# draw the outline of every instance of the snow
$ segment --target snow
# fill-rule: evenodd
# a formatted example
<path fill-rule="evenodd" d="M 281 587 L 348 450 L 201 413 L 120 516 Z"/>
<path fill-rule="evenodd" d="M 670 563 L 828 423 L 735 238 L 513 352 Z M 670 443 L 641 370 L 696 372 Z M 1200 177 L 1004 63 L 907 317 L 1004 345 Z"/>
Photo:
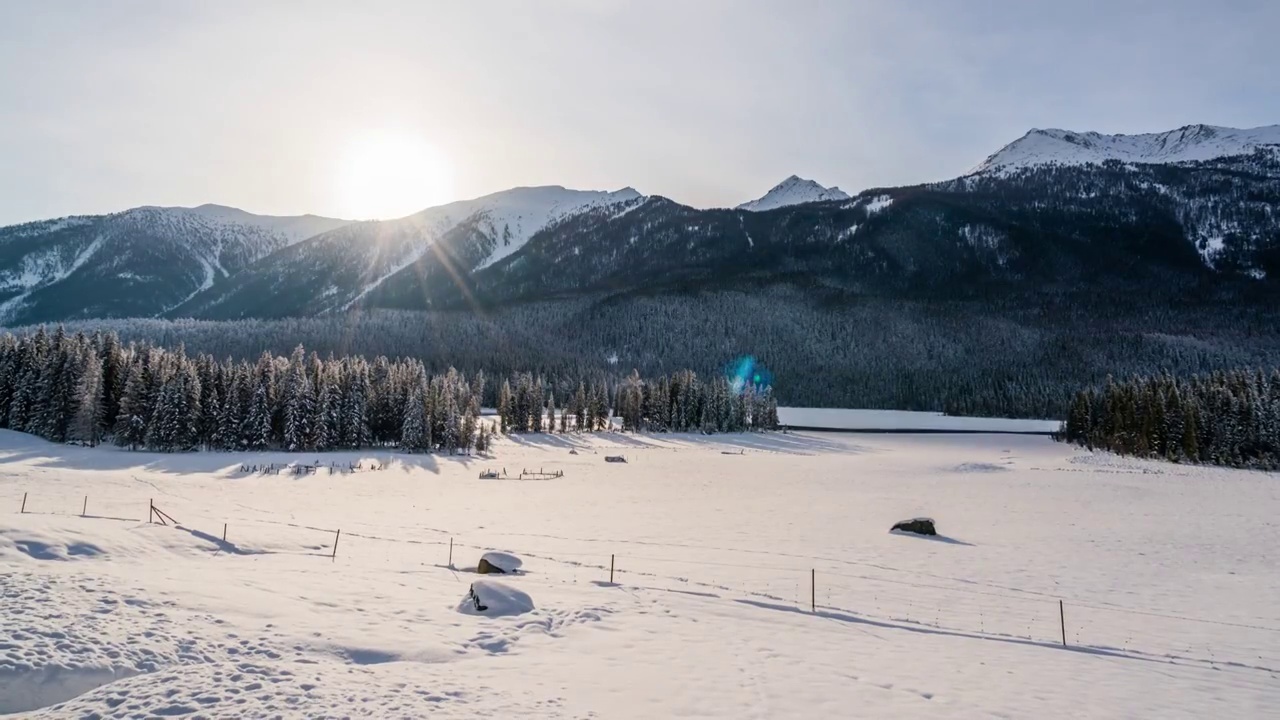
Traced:
<path fill-rule="evenodd" d="M 406 237 L 409 241 L 385 253 L 396 258 L 374 279 L 363 286 L 342 308 L 347 309 L 391 277 L 420 259 L 432 245 L 449 232 L 465 224 L 471 224 L 495 242 L 495 248 L 473 268 L 479 270 L 512 255 L 524 246 L 533 235 L 551 225 L 582 213 L 601 208 L 614 208 L 613 217 L 619 217 L 640 206 L 645 198 L 630 186 L 614 192 L 575 190 L 557 186 L 515 188 L 476 198 L 433 207 L 401 219 L 368 225 L 383 228 L 379 234 L 388 237 Z"/>
<path fill-rule="evenodd" d="M 557 186 L 545 187 L 517 188 L 469 201 L 447 205 L 437 210 L 453 213 L 466 213 L 463 217 L 470 218 L 482 215 L 493 236 L 501 239 L 495 249 L 476 269 L 489 266 L 517 252 L 534 234 L 556 222 L 594 209 L 626 204 L 614 217 L 640 206 L 635 201 L 643 197 L 631 187 L 612 192 L 572 190 Z M 503 241 L 509 229 L 510 238 Z"/>
<path fill-rule="evenodd" d="M 60 446 L 0 431 L 0 712 L 32 711 L 31 717 L 515 717 L 704 718 L 1267 717 L 1280 703 L 1280 558 L 1272 537 L 1280 495 L 1276 475 L 1125 459 L 1066 446 L 1038 436 L 840 434 L 524 436 L 499 440 L 484 465 L 564 470 L 564 477 L 546 481 L 477 481 L 476 458 L 370 452 L 325 454 L 321 462 L 379 461 L 384 472 L 300 476 L 242 473 L 240 465 L 298 460 L 287 454 L 156 454 Z M 521 614 L 497 616 L 457 612 L 470 587 L 493 580 L 450 567 L 450 546 L 455 560 L 498 548 L 524 558 L 526 573 L 499 579 Z M 894 521 L 933 516 L 943 537 L 890 534 Z M 180 523 L 169 527 L 145 522 L 151 501 Z M 628 464 L 606 464 L 603 457 L 622 452 Z"/>
<path fill-rule="evenodd" d="M 1003 173 L 1046 164 L 1077 165 L 1094 163 L 1098 164 L 1111 160 L 1135 163 L 1175 163 L 1212 160 L 1218 158 L 1251 153 L 1260 148 L 1271 148 L 1280 153 L 1280 125 L 1243 129 L 1202 125 L 1190 125 L 1166 132 L 1132 135 L 1106 135 L 1095 132 L 1077 132 L 1059 129 L 1034 129 L 988 158 L 968 174 L 991 171 Z"/>
<path fill-rule="evenodd" d="M 170 211 L 208 219 L 222 225 L 241 225 L 262 228 L 285 238 L 285 245 L 291 245 L 331 230 L 350 224 L 350 220 L 323 217 L 309 214 L 298 216 L 276 216 L 255 214 L 236 208 L 212 204 L 206 204 L 193 208 L 161 208 Z"/>
<path fill-rule="evenodd" d="M 881 410 L 778 407 L 779 422 L 784 426 L 810 429 L 884 431 L 906 430 L 911 431 L 1013 433 L 1050 433 L 1058 430 L 1061 423 L 1057 420 L 1015 419 L 947 416 L 940 413 Z"/>
<path fill-rule="evenodd" d="M 739 205 L 738 209 L 757 212 L 806 203 L 849 199 L 849 195 L 835 186 L 825 187 L 814 181 L 792 175 L 771 189 L 762 197 Z"/>
<path fill-rule="evenodd" d="M 75 256 L 70 264 L 64 267 L 54 257 L 52 262 L 45 262 L 38 270 L 24 257 L 22 266 L 23 270 L 19 276 L 0 276 L 0 283 L 10 287 L 22 287 L 24 291 L 0 304 L 0 323 L 12 317 L 12 313 L 22 307 L 26 300 L 34 290 L 60 281 L 70 276 L 96 254 L 103 245 L 104 239 L 103 235 L 99 235 Z"/>
<path fill-rule="evenodd" d="M 509 553 L 491 551 L 483 554 L 482 559 L 507 573 L 513 573 L 519 571 L 523 564 L 522 560 L 518 557 Z"/>
<path fill-rule="evenodd" d="M 865 206 L 868 215 L 873 215 L 889 207 L 893 202 L 893 198 L 888 195 L 879 195 L 868 200 Z"/>
<path fill-rule="evenodd" d="M 501 617 L 522 615 L 533 612 L 535 607 L 529 595 L 505 583 L 486 579 L 473 581 L 457 608 L 458 612 L 465 615 L 478 615 L 488 617 Z"/>

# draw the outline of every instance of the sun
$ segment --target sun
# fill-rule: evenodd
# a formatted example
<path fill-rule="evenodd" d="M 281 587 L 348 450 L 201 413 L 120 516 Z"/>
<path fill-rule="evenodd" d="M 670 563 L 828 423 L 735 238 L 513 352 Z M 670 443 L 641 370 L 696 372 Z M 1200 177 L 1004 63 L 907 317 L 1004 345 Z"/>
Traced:
<path fill-rule="evenodd" d="M 402 217 L 432 206 L 452 201 L 452 171 L 447 159 L 436 147 L 422 138 L 406 133 L 386 131 L 371 131 L 353 138 L 346 149 L 338 177 L 338 191 L 345 216 L 354 219 L 390 219 Z"/>

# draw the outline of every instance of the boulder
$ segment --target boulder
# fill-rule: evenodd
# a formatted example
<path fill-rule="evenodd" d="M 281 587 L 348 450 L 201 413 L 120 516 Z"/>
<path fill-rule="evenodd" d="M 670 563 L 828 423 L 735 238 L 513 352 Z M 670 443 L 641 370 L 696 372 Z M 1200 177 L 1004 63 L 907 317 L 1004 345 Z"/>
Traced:
<path fill-rule="evenodd" d="M 488 552 L 483 555 L 478 564 L 476 572 L 480 574 L 508 574 L 518 572 L 522 565 L 522 560 L 516 556 L 507 553 L 497 552 Z"/>
<path fill-rule="evenodd" d="M 890 531 L 908 532 L 922 535 L 933 536 L 937 535 L 935 525 L 933 520 L 929 518 L 914 518 L 916 519 L 907 520 L 896 523 Z"/>
<path fill-rule="evenodd" d="M 481 615 L 493 617 L 519 615 L 534 611 L 534 605 L 529 595 L 508 585 L 493 580 L 481 579 L 472 583 L 466 594 L 457 607 L 458 612 L 469 615 Z"/>

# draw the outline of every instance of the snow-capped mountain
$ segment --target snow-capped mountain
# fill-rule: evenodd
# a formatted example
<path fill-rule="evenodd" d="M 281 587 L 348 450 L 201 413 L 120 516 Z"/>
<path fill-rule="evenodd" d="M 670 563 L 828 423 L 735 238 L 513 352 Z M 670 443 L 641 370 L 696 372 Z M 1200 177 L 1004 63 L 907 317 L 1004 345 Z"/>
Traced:
<path fill-rule="evenodd" d="M 1067 165 L 1099 164 L 1113 160 L 1131 163 L 1152 163 L 1167 164 L 1213 160 L 1219 158 L 1251 154 L 1260 149 L 1268 149 L 1280 155 L 1280 125 L 1240 129 L 1199 124 L 1187 126 L 1166 132 L 1131 135 L 1106 135 L 1095 132 L 1079 132 L 1057 129 L 1034 129 L 989 157 L 970 172 L 1009 172 L 1024 168 L 1050 164 Z"/>
<path fill-rule="evenodd" d="M 457 277 L 499 262 L 520 250 L 538 232 L 580 214 L 600 210 L 620 211 L 645 199 L 631 187 L 612 192 L 575 190 L 554 186 L 516 188 L 476 198 L 433 207 L 397 220 L 355 223 L 318 235 L 265 259 L 249 271 L 200 293 L 175 311 L 179 314 L 243 315 L 261 310 L 249 299 L 265 292 L 282 298 L 274 310 L 311 313 L 344 310 L 389 282 L 396 284 L 414 282 L 438 272 L 447 277 Z"/>
<path fill-rule="evenodd" d="M 345 225 L 348 221 L 312 216 L 285 217 L 261 216 L 214 204 L 193 208 L 145 206 L 108 215 L 71 217 L 0 228 L 0 322 L 10 323 L 33 317 L 86 317 L 123 314 L 156 315 L 184 302 L 187 298 L 269 254 L 313 235 Z"/>
<path fill-rule="evenodd" d="M 393 221 L 351 222 L 312 217 L 268 218 L 225 207 L 171 208 L 144 207 L 112 215 L 68 218 L 0 228 L 0 322 L 8 324 L 91 317 L 157 316 L 217 319 L 316 315 L 358 309 L 461 309 L 567 298 L 799 282 L 810 288 L 836 287 L 840 293 L 895 294 L 925 292 L 941 298 L 986 292 L 1067 292 L 1095 288 L 1142 293 L 1158 286 L 1243 287 L 1263 294 L 1280 279 L 1280 158 L 1277 127 L 1242 131 L 1196 126 L 1157 135 L 1121 136 L 1035 131 L 992 156 L 979 172 L 939 184 L 869 190 L 855 197 L 794 176 L 740 209 L 699 209 L 627 188 L 613 192 L 572 190 L 557 186 L 517 188 L 431 208 Z"/>
<path fill-rule="evenodd" d="M 762 197 L 739 205 L 738 209 L 759 212 L 805 203 L 839 200 L 848 200 L 850 196 L 835 186 L 825 187 L 814 181 L 792 175 L 771 189 Z"/>

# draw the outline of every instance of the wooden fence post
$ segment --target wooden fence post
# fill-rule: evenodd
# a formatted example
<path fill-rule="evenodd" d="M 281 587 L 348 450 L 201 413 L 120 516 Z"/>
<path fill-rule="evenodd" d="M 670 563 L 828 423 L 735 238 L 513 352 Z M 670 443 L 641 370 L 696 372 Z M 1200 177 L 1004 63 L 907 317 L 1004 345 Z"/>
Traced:
<path fill-rule="evenodd" d="M 816 612 L 816 569 L 811 569 L 811 612 Z"/>
<path fill-rule="evenodd" d="M 227 525 L 228 524 L 224 523 L 224 528 L 222 536 L 222 541 L 224 544 L 226 543 Z"/>
<path fill-rule="evenodd" d="M 615 561 L 616 555 L 611 554 L 610 579 L 610 584 L 614 584 L 614 575 Z"/>
<path fill-rule="evenodd" d="M 153 499 L 149 499 L 149 510 L 148 523 L 153 523 L 154 511 L 154 503 Z"/>
<path fill-rule="evenodd" d="M 84 499 L 84 502 L 82 508 L 82 517 L 84 517 L 87 513 L 87 494 Z"/>
<path fill-rule="evenodd" d="M 1063 602 L 1064 601 L 1060 600 L 1060 619 L 1062 635 L 1062 641 L 1063 647 L 1067 647 L 1065 632 L 1065 618 L 1064 611 Z"/>
<path fill-rule="evenodd" d="M 333 550 L 331 557 L 331 560 L 336 560 L 336 552 L 340 538 L 340 529 L 338 529 L 335 534 L 335 542 Z"/>
<path fill-rule="evenodd" d="M 452 557 L 453 540 L 451 536 L 449 540 L 448 563 L 448 567 L 453 568 Z"/>
<path fill-rule="evenodd" d="M 21 509 L 20 510 L 20 514 L 25 514 L 25 506 L 27 499 L 27 494 L 28 493 L 24 492 Z"/>

